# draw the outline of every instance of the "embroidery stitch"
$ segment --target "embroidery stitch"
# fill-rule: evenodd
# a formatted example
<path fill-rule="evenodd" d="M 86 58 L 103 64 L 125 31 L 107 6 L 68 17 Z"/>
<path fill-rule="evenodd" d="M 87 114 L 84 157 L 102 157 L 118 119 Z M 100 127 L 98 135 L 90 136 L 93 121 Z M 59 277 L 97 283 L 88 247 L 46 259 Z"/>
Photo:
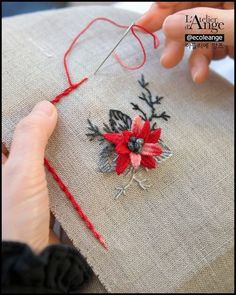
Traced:
<path fill-rule="evenodd" d="M 130 180 L 124 185 L 114 188 L 117 190 L 116 199 L 122 195 L 126 195 L 127 190 L 133 182 L 136 182 L 141 189 L 146 190 L 152 186 L 147 179 L 136 178 L 142 166 L 147 171 L 156 168 L 158 164 L 172 155 L 171 151 L 163 142 L 160 138 L 161 132 L 161 128 L 156 128 L 156 122 L 153 121 L 152 128 L 150 124 L 153 120 L 161 118 L 167 121 L 170 117 L 165 111 L 160 114 L 157 114 L 155 105 L 159 104 L 163 97 L 156 96 L 154 101 L 151 92 L 148 88 L 149 83 L 145 82 L 144 75 L 142 75 L 140 80 L 138 80 L 139 85 L 145 90 L 147 94 L 143 92 L 139 99 L 143 100 L 151 110 L 149 117 L 137 104 L 131 103 L 133 109 L 139 111 L 142 115 L 138 115 L 132 120 L 129 116 L 118 110 L 111 109 L 109 112 L 109 124 L 103 123 L 103 130 L 105 133 L 103 134 L 99 127 L 94 124 L 88 119 L 88 128 L 91 132 L 86 134 L 90 140 L 98 139 L 102 145 L 102 149 L 99 153 L 98 167 L 100 172 L 106 173 L 115 172 L 119 175 L 123 173 L 127 176 L 130 174 Z"/>
<path fill-rule="evenodd" d="M 151 123 L 153 119 L 156 119 L 161 118 L 167 121 L 170 117 L 171 116 L 167 115 L 165 111 L 158 115 L 156 112 L 156 108 L 154 107 L 158 104 L 161 104 L 161 99 L 162 101 L 163 97 L 156 96 L 154 101 L 151 92 L 148 88 L 149 83 L 145 81 L 144 75 L 142 73 L 140 81 L 139 79 L 138 81 L 139 85 L 145 90 L 147 94 L 146 95 L 143 91 L 141 94 L 141 96 L 138 96 L 140 100 L 144 101 L 148 106 L 151 110 L 151 113 L 148 118 L 147 114 L 138 106 L 140 105 L 131 102 L 132 107 L 133 105 L 133 110 L 136 110 L 140 112 L 141 113 L 141 117 L 144 121 L 149 120 Z M 156 124 L 156 122 L 154 122 L 152 126 L 152 130 L 155 128 Z"/>
<path fill-rule="evenodd" d="M 115 132 L 123 131 L 129 129 L 130 129 L 132 122 L 131 118 L 127 115 L 121 112 L 122 111 L 114 110 L 110 110 L 109 113 L 109 121 L 112 131 Z"/>
<path fill-rule="evenodd" d="M 59 102 L 63 98 L 68 95 L 74 90 L 79 87 L 88 80 L 88 77 L 85 77 L 80 81 L 76 83 L 72 83 L 67 62 L 67 59 L 77 41 L 95 22 L 100 21 L 105 21 L 114 25 L 121 28 L 127 28 L 127 26 L 119 24 L 115 22 L 110 19 L 102 17 L 98 17 L 89 22 L 85 28 L 80 31 L 69 46 L 64 55 L 64 67 L 67 79 L 69 86 L 51 100 L 51 103 L 55 104 Z M 57 173 L 55 169 L 49 163 L 48 159 L 44 158 L 44 163 L 49 172 L 50 172 L 62 191 L 63 191 L 70 201 L 73 206 L 94 236 L 101 244 L 104 248 L 108 249 L 104 239 L 98 231 L 95 228 L 81 208 L 72 194 L 66 186 L 61 178 Z M 135 32 L 133 28 L 138 28 L 153 37 L 153 41 L 154 49 L 157 49 L 159 45 L 159 39 L 154 33 L 150 32 L 141 26 L 133 24 L 131 28 L 131 32 L 139 44 L 142 50 L 143 56 L 143 60 L 141 64 L 137 66 L 133 67 L 124 64 L 117 54 L 115 54 L 115 59 L 119 62 L 121 66 L 125 67 L 126 69 L 133 70 L 141 68 L 145 64 L 146 60 L 146 52 L 143 44 L 141 40 Z M 92 131 L 93 137 L 99 136 L 99 131 L 90 121 L 90 130 Z M 104 140 L 100 135 L 101 144 Z"/>

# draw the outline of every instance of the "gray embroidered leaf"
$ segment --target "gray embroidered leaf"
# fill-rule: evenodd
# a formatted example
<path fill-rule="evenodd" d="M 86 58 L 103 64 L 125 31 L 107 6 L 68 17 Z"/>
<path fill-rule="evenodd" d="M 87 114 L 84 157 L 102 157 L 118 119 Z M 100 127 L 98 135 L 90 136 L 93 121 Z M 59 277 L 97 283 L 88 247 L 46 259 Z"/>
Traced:
<path fill-rule="evenodd" d="M 107 142 L 108 143 L 104 143 L 103 147 L 99 154 L 99 158 L 98 167 L 100 172 L 105 173 L 113 172 L 115 170 L 116 164 L 117 155 L 114 151 L 114 146 L 111 144 Z"/>
<path fill-rule="evenodd" d="M 172 156 L 173 154 L 169 148 L 165 145 L 161 139 L 159 139 L 158 144 L 163 148 L 163 152 L 160 156 L 156 156 L 155 158 L 158 164 L 159 163 L 160 163 L 165 160 Z"/>

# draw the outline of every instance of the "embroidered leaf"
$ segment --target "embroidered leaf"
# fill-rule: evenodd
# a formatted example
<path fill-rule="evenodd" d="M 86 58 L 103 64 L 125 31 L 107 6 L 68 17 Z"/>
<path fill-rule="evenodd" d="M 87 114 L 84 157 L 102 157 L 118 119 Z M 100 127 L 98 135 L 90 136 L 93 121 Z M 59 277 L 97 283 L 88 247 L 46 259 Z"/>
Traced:
<path fill-rule="evenodd" d="M 114 151 L 114 145 L 110 144 L 111 143 L 106 143 L 106 144 L 102 149 L 99 154 L 99 158 L 98 167 L 100 172 L 107 173 L 115 171 L 115 170 L 117 155 Z"/>
<path fill-rule="evenodd" d="M 160 156 L 156 156 L 155 158 L 157 162 L 158 163 L 159 163 L 167 159 L 173 155 L 173 154 L 169 148 L 165 145 L 161 139 L 159 139 L 158 143 L 163 149 L 163 151 L 161 155 Z"/>
<path fill-rule="evenodd" d="M 112 110 L 112 108 L 109 112 L 109 121 L 112 132 L 118 132 L 130 129 L 131 127 L 132 122 L 131 118 L 127 115 L 118 110 Z"/>

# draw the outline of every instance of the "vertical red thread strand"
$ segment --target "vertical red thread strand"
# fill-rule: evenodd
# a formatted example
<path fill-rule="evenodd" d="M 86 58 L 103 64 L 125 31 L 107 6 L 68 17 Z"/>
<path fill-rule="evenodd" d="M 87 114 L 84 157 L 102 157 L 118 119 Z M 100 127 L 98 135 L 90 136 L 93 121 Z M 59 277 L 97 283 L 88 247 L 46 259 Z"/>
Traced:
<path fill-rule="evenodd" d="M 55 180 L 60 188 L 65 194 L 81 218 L 85 223 L 88 228 L 93 234 L 94 236 L 106 250 L 108 247 L 105 240 L 102 236 L 95 228 L 95 227 L 90 220 L 76 200 L 68 188 L 64 183 L 53 167 L 49 163 L 48 159 L 44 158 L 44 164 Z M 97 21 L 106 21 L 118 27 L 123 28 L 128 28 L 128 26 L 119 24 L 107 18 L 99 17 L 92 20 L 83 30 L 79 32 L 70 45 L 66 51 L 64 55 L 64 59 L 63 59 L 66 76 L 68 81 L 69 87 L 56 96 L 51 100 L 51 103 L 54 104 L 58 103 L 63 97 L 68 95 L 75 89 L 76 89 L 89 79 L 87 77 L 83 78 L 83 79 L 76 83 L 72 83 L 67 63 L 67 58 L 69 54 L 78 40 L 80 36 L 86 32 L 89 28 L 93 24 Z M 141 64 L 133 67 L 124 64 L 117 54 L 115 54 L 115 58 L 120 64 L 122 66 L 130 70 L 135 70 L 141 68 L 145 64 L 146 60 L 146 52 L 144 46 L 142 42 L 134 30 L 135 27 L 140 29 L 149 34 L 153 37 L 154 43 L 154 48 L 157 48 L 159 45 L 159 41 L 156 35 L 150 32 L 141 26 L 134 24 L 131 28 L 131 32 L 137 40 L 140 45 L 143 55 L 143 60 Z"/>

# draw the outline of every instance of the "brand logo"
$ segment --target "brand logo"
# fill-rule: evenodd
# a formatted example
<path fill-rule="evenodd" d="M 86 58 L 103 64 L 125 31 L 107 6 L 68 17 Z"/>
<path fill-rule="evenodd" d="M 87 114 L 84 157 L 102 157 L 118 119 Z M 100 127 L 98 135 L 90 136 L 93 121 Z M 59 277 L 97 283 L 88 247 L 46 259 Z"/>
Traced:
<path fill-rule="evenodd" d="M 185 19 L 186 23 L 185 29 L 190 30 L 196 29 L 201 30 L 207 30 L 212 33 L 217 33 L 222 30 L 224 29 L 224 22 L 220 21 L 216 18 L 211 17 L 207 15 L 204 17 L 200 17 L 196 15 L 193 16 L 185 15 Z"/>

